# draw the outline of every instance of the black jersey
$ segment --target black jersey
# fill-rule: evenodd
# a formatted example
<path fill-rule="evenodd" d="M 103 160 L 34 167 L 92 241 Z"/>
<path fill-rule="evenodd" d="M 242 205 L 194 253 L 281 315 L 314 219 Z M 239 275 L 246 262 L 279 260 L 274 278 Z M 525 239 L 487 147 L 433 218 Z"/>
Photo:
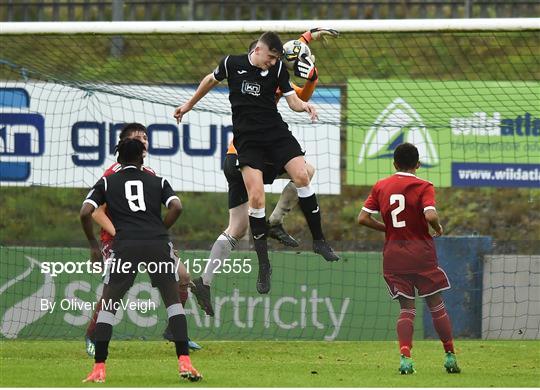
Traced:
<path fill-rule="evenodd" d="M 278 60 L 276 64 L 266 71 L 251 64 L 248 54 L 234 56 L 232 55 L 223 58 L 213 73 L 215 79 L 219 81 L 227 79 L 229 88 L 229 98 L 232 109 L 232 119 L 235 139 L 239 136 L 245 136 L 246 132 L 255 136 L 264 136 L 271 139 L 274 132 L 288 131 L 288 127 L 277 110 L 275 95 L 278 86 L 284 96 L 296 93 L 290 83 L 288 71 L 282 61 Z"/>
<path fill-rule="evenodd" d="M 107 202 L 107 209 L 116 231 L 115 240 L 148 239 L 168 239 L 168 231 L 164 225 L 161 216 L 161 204 L 168 206 L 169 202 L 178 198 L 166 179 L 152 175 L 138 169 L 134 166 L 126 166 L 116 173 L 106 177 L 102 177 L 92 188 L 84 202 L 92 204 L 96 208 Z"/>

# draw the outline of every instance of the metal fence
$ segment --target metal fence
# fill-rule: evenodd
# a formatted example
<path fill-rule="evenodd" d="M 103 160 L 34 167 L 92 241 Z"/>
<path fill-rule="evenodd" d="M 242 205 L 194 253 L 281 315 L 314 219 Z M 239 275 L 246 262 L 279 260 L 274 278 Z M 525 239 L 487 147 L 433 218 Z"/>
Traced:
<path fill-rule="evenodd" d="M 271 4 L 257 0 L 78 0 L 39 1 L 35 0 L 0 0 L 0 21 L 97 21 L 120 20 L 263 20 L 296 19 L 382 19 L 423 18 L 536 17 L 540 16 L 540 2 L 536 0 L 381 0 L 364 1 L 342 0 L 310 0 L 306 1 L 290 0 L 275 0 Z"/>

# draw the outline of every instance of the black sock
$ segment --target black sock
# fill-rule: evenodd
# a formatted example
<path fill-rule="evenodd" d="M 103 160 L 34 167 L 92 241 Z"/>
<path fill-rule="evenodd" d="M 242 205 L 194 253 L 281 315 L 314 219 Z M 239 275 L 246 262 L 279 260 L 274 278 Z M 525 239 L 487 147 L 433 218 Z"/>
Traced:
<path fill-rule="evenodd" d="M 179 314 L 173 316 L 169 318 L 169 327 L 173 336 L 173 339 L 175 343 L 177 357 L 181 355 L 189 355 L 188 341 L 187 328 L 187 322 L 186 318 L 184 314 Z"/>
<path fill-rule="evenodd" d="M 299 204 L 307 222 L 313 238 L 313 240 L 323 240 L 324 236 L 322 231 L 321 220 L 321 216 L 317 199 L 316 195 L 313 194 L 305 198 L 299 197 Z"/>
<path fill-rule="evenodd" d="M 267 243 L 267 225 L 264 216 L 261 218 L 257 218 L 249 215 L 250 226 L 254 242 L 255 249 L 258 257 L 259 265 L 269 265 L 269 261 Z"/>
<path fill-rule="evenodd" d="M 97 322 L 95 330 L 95 363 L 104 363 L 108 356 L 108 346 L 112 336 L 112 325 L 107 323 Z"/>

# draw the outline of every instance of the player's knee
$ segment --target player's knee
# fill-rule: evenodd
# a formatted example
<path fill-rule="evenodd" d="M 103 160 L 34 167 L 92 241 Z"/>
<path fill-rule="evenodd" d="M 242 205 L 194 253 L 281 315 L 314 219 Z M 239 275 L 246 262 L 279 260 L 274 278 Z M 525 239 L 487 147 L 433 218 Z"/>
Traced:
<path fill-rule="evenodd" d="M 231 226 L 227 229 L 227 233 L 238 240 L 239 240 L 243 237 L 244 237 L 247 232 L 248 228 L 249 220 L 244 221 L 246 222 L 243 221 Z"/>
<path fill-rule="evenodd" d="M 306 163 L 306 170 L 309 177 L 310 182 L 316 171 L 315 167 L 309 163 Z"/>
<path fill-rule="evenodd" d="M 179 285 L 189 285 L 191 279 L 190 275 L 187 271 L 179 269 L 178 271 L 178 275 L 179 279 L 178 281 Z"/>
<path fill-rule="evenodd" d="M 256 189 L 249 193 L 249 201 L 250 207 L 255 208 L 263 208 L 265 203 L 264 188 L 263 189 L 263 190 Z"/>
<path fill-rule="evenodd" d="M 307 170 L 302 170 L 304 171 L 299 172 L 294 176 L 293 180 L 297 188 L 309 186 L 310 182 L 310 178 L 308 174 Z"/>

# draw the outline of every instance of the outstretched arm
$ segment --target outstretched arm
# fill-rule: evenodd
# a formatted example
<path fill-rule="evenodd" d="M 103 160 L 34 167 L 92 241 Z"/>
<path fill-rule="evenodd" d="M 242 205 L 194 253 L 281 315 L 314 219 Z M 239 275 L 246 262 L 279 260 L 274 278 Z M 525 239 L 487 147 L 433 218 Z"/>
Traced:
<path fill-rule="evenodd" d="M 327 37 L 331 37 L 336 38 L 339 36 L 339 32 L 333 29 L 315 28 L 308 31 L 301 35 L 300 40 L 309 45 L 312 40 L 321 40 L 325 41 Z"/>
<path fill-rule="evenodd" d="M 195 105 L 201 99 L 213 88 L 220 83 L 214 77 L 213 72 L 203 78 L 194 94 L 187 102 L 180 106 L 175 109 L 174 116 L 177 120 L 177 124 L 181 122 L 183 116 L 192 109 Z"/>

